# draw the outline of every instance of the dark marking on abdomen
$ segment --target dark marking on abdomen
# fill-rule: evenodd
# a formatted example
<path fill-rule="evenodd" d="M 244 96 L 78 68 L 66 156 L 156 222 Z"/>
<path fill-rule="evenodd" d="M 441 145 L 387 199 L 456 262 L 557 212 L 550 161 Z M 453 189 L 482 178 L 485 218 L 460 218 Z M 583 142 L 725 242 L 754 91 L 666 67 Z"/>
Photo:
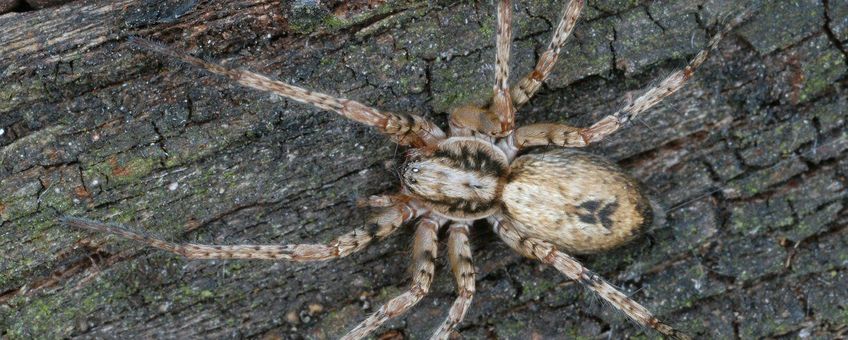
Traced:
<path fill-rule="evenodd" d="M 613 226 L 612 216 L 619 206 L 617 201 L 607 203 L 597 200 L 592 200 L 581 203 L 576 209 L 572 206 L 566 208 L 568 212 L 570 207 L 572 211 L 577 209 L 576 213 L 580 222 L 595 225 L 600 223 L 606 230 L 611 230 Z"/>

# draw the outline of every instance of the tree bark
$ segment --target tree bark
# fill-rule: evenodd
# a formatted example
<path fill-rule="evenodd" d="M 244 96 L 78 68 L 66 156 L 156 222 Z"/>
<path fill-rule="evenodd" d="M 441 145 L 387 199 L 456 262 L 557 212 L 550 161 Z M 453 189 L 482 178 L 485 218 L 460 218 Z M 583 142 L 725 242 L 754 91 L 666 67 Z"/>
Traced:
<path fill-rule="evenodd" d="M 167 1 L 78 1 L 59 7 L 0 16 L 0 260 L 0 334 L 1 338 L 128 337 L 185 338 L 337 338 L 384 302 L 406 289 L 411 233 L 410 227 L 348 258 L 322 263 L 188 260 L 127 241 L 65 228 L 56 221 L 65 214 L 119 223 L 176 241 L 222 244 L 323 243 L 364 223 L 371 212 L 355 207 L 356 198 L 397 190 L 397 180 L 385 162 L 401 163 L 404 151 L 373 130 L 330 113 L 254 90 L 128 45 L 128 36 L 146 37 L 235 68 L 250 69 L 306 88 L 356 100 L 382 109 L 422 114 L 443 127 L 452 106 L 486 102 L 491 94 L 495 38 L 493 4 L 413 1 L 381 2 Z M 848 6 L 839 1 L 767 1 L 758 14 L 728 36 L 686 87 L 612 137 L 588 149 L 619 162 L 666 208 L 666 221 L 635 242 L 609 253 L 580 257 L 583 262 L 675 326 L 698 337 L 737 338 L 814 335 L 829 339 L 844 336 L 848 327 L 848 248 L 846 181 L 848 175 L 847 74 Z M 628 99 L 680 67 L 704 45 L 719 23 L 746 6 L 729 0 L 632 2 L 590 0 L 547 85 L 517 116 L 518 125 L 555 121 L 584 127 L 627 104 Z M 650 331 L 638 327 L 556 271 L 514 254 L 481 222 L 471 231 L 478 292 L 459 334 L 468 338 L 624 337 Z M 512 79 L 528 72 L 548 40 L 562 3 L 516 2 Z M 448 264 L 440 259 L 432 292 L 415 309 L 378 330 L 377 336 L 424 339 L 438 326 L 456 295 Z"/>

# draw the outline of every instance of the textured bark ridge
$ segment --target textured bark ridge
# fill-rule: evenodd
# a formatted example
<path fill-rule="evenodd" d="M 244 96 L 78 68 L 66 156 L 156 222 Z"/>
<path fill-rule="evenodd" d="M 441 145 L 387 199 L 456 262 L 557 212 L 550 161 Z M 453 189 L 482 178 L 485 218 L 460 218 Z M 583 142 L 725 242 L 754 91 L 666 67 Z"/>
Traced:
<path fill-rule="evenodd" d="M 384 162 L 399 159 L 402 151 L 370 129 L 328 113 L 238 86 L 218 77 L 129 47 L 128 36 L 147 37 L 231 66 L 251 69 L 304 87 L 357 100 L 383 109 L 420 113 L 444 126 L 449 108 L 468 102 L 485 102 L 491 93 L 495 44 L 493 3 L 425 2 L 261 1 L 77 1 L 60 7 L 0 16 L 0 333 L 0 338 L 124 337 L 201 338 L 336 338 L 409 284 L 410 228 L 362 252 L 338 261 L 311 264 L 253 261 L 191 261 L 125 241 L 60 227 L 56 218 L 66 214 L 116 222 L 178 241 L 227 244 L 325 242 L 365 222 L 370 212 L 355 207 L 355 198 L 397 189 L 396 179 Z M 848 4 L 841 0 L 769 1 L 757 16 L 730 35 L 682 91 L 591 151 L 613 159 L 638 178 L 667 211 L 665 224 L 624 248 L 580 259 L 673 325 L 701 337 L 748 338 L 763 336 L 845 336 L 848 324 L 847 102 Z M 734 0 L 590 1 L 547 86 L 517 114 L 517 124 L 552 121 L 585 126 L 627 104 L 627 97 L 680 67 L 702 47 L 717 23 L 740 9 Z M 484 224 L 471 229 L 479 291 L 460 330 L 466 338 L 622 337 L 645 332 L 556 271 L 513 254 Z M 548 38 L 562 5 L 558 0 L 516 3 L 513 63 L 515 79 L 529 70 Z M 381 335 L 423 339 L 438 326 L 456 295 L 445 259 L 440 259 L 432 292 L 417 308 L 378 331 Z"/>

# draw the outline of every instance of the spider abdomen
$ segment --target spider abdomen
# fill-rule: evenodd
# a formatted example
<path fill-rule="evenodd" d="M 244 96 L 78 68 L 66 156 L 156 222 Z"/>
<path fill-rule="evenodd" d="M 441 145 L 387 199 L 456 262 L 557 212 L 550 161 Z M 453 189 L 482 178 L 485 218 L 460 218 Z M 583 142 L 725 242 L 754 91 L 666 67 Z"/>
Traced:
<path fill-rule="evenodd" d="M 552 242 L 566 251 L 577 254 L 594 253 L 610 249 L 632 240 L 646 227 L 652 223 L 652 212 L 650 202 L 641 191 L 637 182 L 612 163 L 598 156 L 570 149 L 558 148 L 521 156 L 512 161 L 509 177 L 502 193 L 503 213 L 516 222 L 516 228 L 526 236 Z"/>

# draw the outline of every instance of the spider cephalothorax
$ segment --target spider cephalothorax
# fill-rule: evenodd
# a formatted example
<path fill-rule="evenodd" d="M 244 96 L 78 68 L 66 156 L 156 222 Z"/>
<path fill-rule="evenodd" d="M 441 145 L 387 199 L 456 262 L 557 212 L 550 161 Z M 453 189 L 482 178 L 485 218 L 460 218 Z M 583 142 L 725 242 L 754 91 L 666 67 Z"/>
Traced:
<path fill-rule="evenodd" d="M 446 217 L 458 220 L 474 220 L 487 217 L 499 210 L 500 194 L 509 171 L 508 159 L 504 152 L 483 140 L 470 137 L 454 137 L 445 140 L 437 145 L 435 149 L 424 152 L 410 152 L 409 157 L 401 172 L 402 183 L 409 192 L 436 212 Z"/>
<path fill-rule="evenodd" d="M 581 265 L 570 253 L 592 253 L 609 249 L 631 240 L 652 221 L 652 206 L 635 181 L 613 164 L 600 157 L 572 149 L 602 140 L 682 87 L 727 32 L 751 13 L 746 13 L 732 20 L 709 41 L 708 48 L 699 52 L 685 68 L 673 73 L 620 110 L 585 128 L 574 127 L 562 124 L 536 124 L 514 127 L 515 111 L 530 100 L 551 72 L 566 39 L 570 35 L 584 5 L 583 0 L 568 1 L 548 47 L 539 57 L 534 69 L 510 88 L 509 81 L 512 6 L 508 0 L 499 0 L 498 5 L 494 93 L 488 106 L 462 106 L 451 113 L 448 134 L 421 115 L 385 112 L 352 100 L 337 98 L 290 85 L 253 72 L 231 69 L 143 40 L 134 41 L 146 49 L 174 57 L 252 88 L 273 92 L 296 101 L 313 105 L 375 128 L 399 144 L 411 147 L 407 159 L 400 168 L 401 189 L 395 194 L 369 197 L 361 203 L 379 210 L 369 225 L 353 229 L 326 244 L 240 245 L 178 244 L 113 225 L 69 217 L 63 222 L 76 227 L 116 234 L 194 259 L 265 259 L 299 261 L 315 261 L 339 258 L 361 250 L 372 241 L 388 236 L 407 222 L 417 220 L 413 248 L 412 287 L 406 292 L 392 299 L 346 335 L 344 339 L 357 339 L 368 335 L 389 319 L 407 311 L 427 294 L 434 274 L 438 229 L 448 225 L 448 256 L 457 284 L 457 297 L 444 321 L 432 337 L 445 340 L 463 319 L 475 292 L 475 274 L 468 237 L 472 220 L 486 219 L 504 242 L 521 254 L 551 265 L 572 279 L 590 289 L 638 323 L 675 338 L 689 337 L 655 318 L 648 310 Z M 530 146 L 548 146 L 539 150 L 529 151 Z"/>

